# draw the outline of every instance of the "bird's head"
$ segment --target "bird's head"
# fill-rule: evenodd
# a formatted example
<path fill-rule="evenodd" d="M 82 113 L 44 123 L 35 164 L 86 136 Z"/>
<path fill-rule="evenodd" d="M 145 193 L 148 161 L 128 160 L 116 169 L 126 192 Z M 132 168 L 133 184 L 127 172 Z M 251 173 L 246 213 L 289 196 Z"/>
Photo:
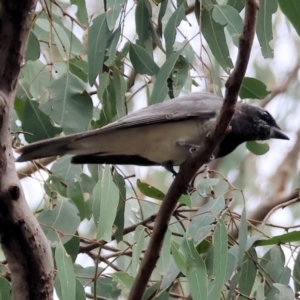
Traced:
<path fill-rule="evenodd" d="M 232 129 L 236 136 L 239 136 L 244 142 L 249 141 L 258 141 L 267 140 L 272 138 L 277 139 L 281 139 L 290 140 L 281 130 L 281 129 L 269 112 L 259 107 L 254 106 L 249 104 L 242 103 L 237 105 L 236 110 L 231 122 Z"/>
<path fill-rule="evenodd" d="M 281 130 L 279 126 L 269 112 L 259 107 L 248 104 L 242 103 L 236 105 L 236 109 L 230 124 L 231 126 L 231 132 L 224 138 L 219 147 L 217 151 L 216 157 L 221 157 L 226 155 L 233 151 L 236 147 L 245 142 L 250 141 L 259 141 L 271 139 L 281 139 L 290 140 Z"/>

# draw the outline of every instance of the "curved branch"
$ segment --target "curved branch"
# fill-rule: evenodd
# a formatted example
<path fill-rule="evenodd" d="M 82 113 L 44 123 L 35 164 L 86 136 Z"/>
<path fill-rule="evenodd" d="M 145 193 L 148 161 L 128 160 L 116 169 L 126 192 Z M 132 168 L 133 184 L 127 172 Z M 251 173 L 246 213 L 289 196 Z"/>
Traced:
<path fill-rule="evenodd" d="M 208 138 L 206 139 L 204 147 L 193 153 L 181 167 L 178 174 L 171 185 L 158 213 L 154 228 L 147 250 L 143 259 L 129 296 L 129 300 L 138 300 L 142 298 L 148 282 L 158 260 L 164 237 L 172 214 L 178 200 L 199 168 L 208 161 L 211 155 L 223 138 L 227 128 L 233 115 L 240 87 L 245 74 L 249 59 L 255 32 L 257 11 L 259 5 L 257 0 L 246 0 L 246 6 L 245 19 L 243 33 L 240 39 L 239 51 L 236 65 L 232 73 L 229 77 L 226 84 L 226 90 L 224 103 L 215 125 Z"/>

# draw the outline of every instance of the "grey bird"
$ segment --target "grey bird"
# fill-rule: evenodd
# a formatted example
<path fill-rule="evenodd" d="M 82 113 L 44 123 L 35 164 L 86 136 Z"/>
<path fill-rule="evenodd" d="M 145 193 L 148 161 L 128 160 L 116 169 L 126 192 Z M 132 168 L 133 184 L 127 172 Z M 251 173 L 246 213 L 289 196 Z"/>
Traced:
<path fill-rule="evenodd" d="M 53 138 L 47 140 L 36 142 L 18 149 L 17 152 L 21 154 L 16 161 L 20 162 L 53 156 L 69 154 L 73 155 L 71 162 L 75 164 L 111 164 L 149 166 L 160 165 L 175 174 L 173 166 L 181 165 L 193 151 L 202 146 L 207 135 L 212 128 L 223 103 L 223 98 L 209 93 L 193 93 L 188 95 L 176 98 L 138 110 L 102 128 L 68 136 Z M 230 153 L 239 145 L 247 141 L 275 139 L 289 139 L 281 130 L 272 116 L 264 109 L 245 103 L 238 103 L 227 134 L 213 154 L 214 158 L 222 157 Z"/>

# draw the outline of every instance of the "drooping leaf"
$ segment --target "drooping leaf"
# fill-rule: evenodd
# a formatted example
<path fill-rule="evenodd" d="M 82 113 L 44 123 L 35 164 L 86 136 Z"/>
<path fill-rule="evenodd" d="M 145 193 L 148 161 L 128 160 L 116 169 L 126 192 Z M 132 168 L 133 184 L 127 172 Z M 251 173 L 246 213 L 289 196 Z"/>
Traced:
<path fill-rule="evenodd" d="M 259 41 L 263 57 L 266 58 L 273 58 L 274 54 L 272 49 L 269 43 L 273 39 L 272 24 L 272 15 L 277 11 L 278 3 L 277 5 L 277 0 L 270 0 L 266 1 L 264 0 L 260 0 L 259 3 L 259 7 L 257 19 L 256 33 Z"/>
<path fill-rule="evenodd" d="M 300 252 L 298 252 L 295 262 L 293 270 L 294 283 L 294 287 L 295 291 L 300 291 Z"/>
<path fill-rule="evenodd" d="M 136 32 L 139 38 L 140 43 L 144 46 L 146 41 L 148 40 L 150 36 L 151 28 L 150 24 L 151 24 L 152 11 L 151 6 L 148 0 L 139 0 L 136 7 L 135 17 L 136 25 Z"/>
<path fill-rule="evenodd" d="M 64 247 L 61 243 L 59 243 L 56 248 L 55 253 L 55 260 L 57 269 L 57 273 L 59 280 L 61 288 L 62 298 L 62 300 L 73 300 L 75 299 L 76 289 L 76 282 L 74 268 L 71 256 L 69 256 Z"/>
<path fill-rule="evenodd" d="M 227 252 L 228 242 L 227 231 L 225 226 L 222 220 L 220 220 L 216 228 L 215 232 L 213 236 L 213 253 L 214 259 L 213 264 L 214 276 L 215 280 L 213 282 L 213 287 L 209 296 L 210 299 L 220 299 L 223 288 L 226 281 L 226 268 L 228 255 Z"/>
<path fill-rule="evenodd" d="M 88 55 L 89 77 L 89 83 L 92 87 L 97 76 L 102 73 L 102 69 L 108 41 L 111 35 L 111 31 L 108 29 L 106 18 L 106 14 L 101 14 L 93 20 L 93 24 L 89 27 L 88 38 Z"/>
<path fill-rule="evenodd" d="M 125 181 L 123 176 L 119 174 L 116 170 L 114 170 L 113 177 L 113 179 L 119 191 L 119 202 L 118 206 L 117 213 L 114 223 L 115 231 L 115 237 L 117 242 L 120 242 L 123 238 L 123 232 L 125 220 L 125 214 L 126 194 L 126 186 Z"/>
<path fill-rule="evenodd" d="M 135 276 L 138 270 L 140 257 L 143 249 L 145 237 L 145 227 L 141 225 L 139 225 L 135 230 L 134 234 L 132 252 L 132 258 L 130 275 L 133 277 Z"/>
<path fill-rule="evenodd" d="M 110 167 L 106 165 L 101 182 L 101 189 L 100 193 L 94 193 L 94 197 L 100 197 L 100 214 L 98 222 L 97 231 L 97 239 L 104 239 L 106 242 L 111 240 L 112 229 L 116 215 L 118 206 L 119 198 L 119 193 L 118 189 L 113 181 L 110 171 Z"/>
<path fill-rule="evenodd" d="M 252 248 L 249 252 L 245 254 L 241 268 L 241 274 L 239 284 L 239 291 L 244 294 L 250 296 L 252 290 L 254 285 L 257 271 L 257 268 L 255 263 L 257 259 L 257 256 L 254 248 Z"/>
<path fill-rule="evenodd" d="M 110 68 L 116 67 L 116 59 L 117 47 L 121 34 L 121 27 L 118 27 L 113 33 L 112 41 L 111 42 L 108 49 L 108 58 L 105 63 L 108 67 L 112 67 Z"/>
<path fill-rule="evenodd" d="M 165 98 L 167 94 L 168 90 L 167 85 L 167 81 L 183 49 L 180 50 L 176 52 L 175 52 L 171 55 L 169 57 L 165 62 L 159 71 L 156 77 L 155 83 L 153 89 L 149 103 L 149 104 L 153 104 L 162 102 Z"/>
<path fill-rule="evenodd" d="M 291 0 L 287 1 L 283 0 L 278 0 L 278 5 L 279 3 L 280 8 L 292 24 L 299 36 L 300 36 L 300 26 L 299 22 L 300 16 L 300 2 L 297 0 Z"/>
<path fill-rule="evenodd" d="M 229 73 L 230 70 L 233 66 L 226 41 L 224 30 L 224 26 L 220 24 L 215 21 L 212 15 L 212 10 L 205 9 L 202 11 L 201 26 L 202 34 L 207 42 L 211 51 L 218 62 L 225 72 Z"/>
<path fill-rule="evenodd" d="M 176 34 L 177 27 L 179 26 L 181 22 L 185 17 L 184 10 L 184 6 L 182 5 L 178 7 L 169 19 L 166 25 L 164 32 L 165 41 L 166 45 L 166 53 L 168 58 L 173 52 L 173 46 L 175 42 Z"/>
<path fill-rule="evenodd" d="M 159 3 L 161 3 L 158 17 L 158 32 L 160 37 L 162 37 L 162 20 L 166 12 L 167 7 L 168 3 L 168 1 L 166 0 L 164 0 Z"/>
<path fill-rule="evenodd" d="M 170 263 L 170 259 L 171 241 L 171 232 L 168 228 L 167 230 L 164 239 L 163 245 L 161 250 L 159 259 L 156 264 L 158 271 L 161 275 L 165 274 L 169 268 Z"/>
<path fill-rule="evenodd" d="M 186 276 L 190 287 L 191 293 L 193 299 L 201 299 L 205 300 L 208 299 L 208 292 L 207 273 L 205 264 L 201 257 L 197 252 L 194 245 L 194 239 L 186 237 L 181 245 L 179 250 L 182 254 L 185 262 L 186 272 Z"/>
<path fill-rule="evenodd" d="M 124 0 L 107 0 L 107 9 L 106 14 L 107 24 L 110 31 L 112 31 L 113 30 L 115 26 L 121 10 L 124 4 Z"/>
<path fill-rule="evenodd" d="M 25 57 L 25 61 L 33 60 L 33 61 L 38 59 L 40 56 L 40 45 L 38 39 L 34 33 L 32 32 L 31 31 L 29 35 L 28 42 Z"/>

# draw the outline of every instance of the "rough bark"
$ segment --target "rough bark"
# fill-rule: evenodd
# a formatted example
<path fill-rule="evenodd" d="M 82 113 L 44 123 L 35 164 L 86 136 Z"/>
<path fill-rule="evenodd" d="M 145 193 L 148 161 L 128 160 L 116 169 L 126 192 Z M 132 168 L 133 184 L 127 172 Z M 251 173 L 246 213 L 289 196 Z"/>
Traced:
<path fill-rule="evenodd" d="M 31 24 L 35 11 L 36 1 L 23 0 L 0 0 L 0 98 L 0 231 L 1 245 L 11 271 L 12 295 L 13 300 L 23 299 L 53 299 L 53 264 L 51 250 L 48 242 L 36 219 L 27 205 L 15 168 L 12 146 L 10 120 L 18 77 L 21 68 L 24 63 L 24 55 Z"/>

